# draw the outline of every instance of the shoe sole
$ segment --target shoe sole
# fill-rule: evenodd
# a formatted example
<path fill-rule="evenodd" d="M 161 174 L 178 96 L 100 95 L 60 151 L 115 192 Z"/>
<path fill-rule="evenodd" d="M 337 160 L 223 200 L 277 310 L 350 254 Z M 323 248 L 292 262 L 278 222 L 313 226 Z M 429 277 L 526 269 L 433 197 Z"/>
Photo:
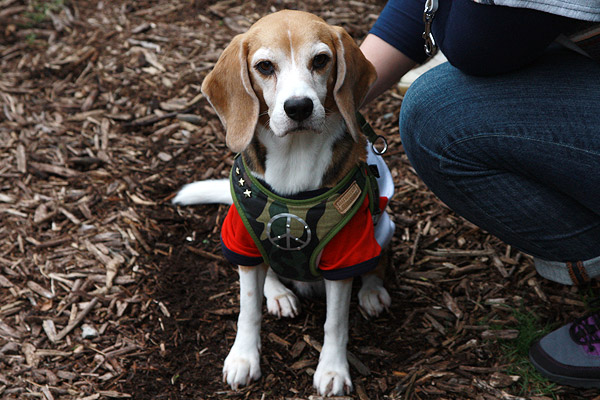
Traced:
<path fill-rule="evenodd" d="M 552 381 L 560 384 L 580 388 L 600 388 L 600 380 L 596 379 L 591 379 L 571 377 L 560 375 L 555 374 L 548 371 L 542 367 L 530 356 L 529 359 L 530 361 L 540 374 Z"/>

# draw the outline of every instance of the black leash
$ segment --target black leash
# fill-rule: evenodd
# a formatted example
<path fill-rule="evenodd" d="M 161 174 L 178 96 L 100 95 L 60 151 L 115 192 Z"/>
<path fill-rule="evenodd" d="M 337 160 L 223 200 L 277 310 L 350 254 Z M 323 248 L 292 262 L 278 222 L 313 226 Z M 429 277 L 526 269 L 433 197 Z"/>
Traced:
<path fill-rule="evenodd" d="M 356 118 L 361 130 L 371 144 L 374 153 L 378 155 L 383 155 L 387 151 L 388 147 L 387 141 L 384 136 L 376 134 L 374 130 L 362 115 L 358 112 L 356 112 Z M 375 146 L 378 141 L 380 141 L 384 144 L 382 150 L 377 149 Z"/>

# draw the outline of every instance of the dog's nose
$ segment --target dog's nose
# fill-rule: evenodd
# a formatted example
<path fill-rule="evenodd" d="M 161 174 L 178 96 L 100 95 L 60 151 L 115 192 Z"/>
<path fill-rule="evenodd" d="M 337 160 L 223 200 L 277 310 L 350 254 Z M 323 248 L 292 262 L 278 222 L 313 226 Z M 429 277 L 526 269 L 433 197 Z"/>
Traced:
<path fill-rule="evenodd" d="M 313 110 L 313 103 L 311 99 L 307 97 L 302 97 L 300 98 L 293 98 L 289 99 L 284 102 L 284 109 L 289 118 L 298 122 L 302 121 L 309 117 Z"/>

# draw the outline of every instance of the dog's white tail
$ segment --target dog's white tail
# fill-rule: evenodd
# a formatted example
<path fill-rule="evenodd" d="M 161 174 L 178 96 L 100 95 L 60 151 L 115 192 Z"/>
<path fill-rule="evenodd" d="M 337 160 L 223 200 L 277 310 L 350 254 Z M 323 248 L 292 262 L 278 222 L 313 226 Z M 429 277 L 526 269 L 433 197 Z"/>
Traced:
<path fill-rule="evenodd" d="M 204 204 L 232 204 L 233 201 L 231 196 L 229 179 L 220 179 L 218 180 L 209 180 L 193 182 L 182 187 L 172 201 L 173 204 L 185 205 Z"/>

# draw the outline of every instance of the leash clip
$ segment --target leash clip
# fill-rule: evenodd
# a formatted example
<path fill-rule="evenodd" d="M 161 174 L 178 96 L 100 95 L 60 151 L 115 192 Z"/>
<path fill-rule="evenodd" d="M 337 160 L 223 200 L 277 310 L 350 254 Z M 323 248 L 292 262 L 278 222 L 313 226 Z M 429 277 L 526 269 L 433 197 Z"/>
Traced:
<path fill-rule="evenodd" d="M 377 135 L 374 142 L 370 143 L 373 151 L 376 155 L 382 155 L 386 153 L 388 149 L 388 144 L 387 140 L 384 136 L 380 135 Z M 376 147 L 376 143 L 381 140 L 383 144 L 383 148 L 380 150 Z"/>
<path fill-rule="evenodd" d="M 356 112 L 355 116 L 362 132 L 367 137 L 368 141 L 371 145 L 373 152 L 377 155 L 382 155 L 386 152 L 388 148 L 388 144 L 386 138 L 381 135 L 377 135 L 373 129 L 362 115 L 360 112 Z M 384 142 L 382 150 L 378 150 L 375 146 L 375 144 L 380 141 Z"/>
<path fill-rule="evenodd" d="M 434 17 L 436 12 L 438 8 L 438 0 L 427 0 L 425 3 L 425 8 L 423 14 L 423 18 L 425 29 L 422 36 L 425 41 L 424 48 L 425 52 L 428 57 L 431 57 L 437 53 L 438 47 L 433 36 L 431 28 Z"/>

